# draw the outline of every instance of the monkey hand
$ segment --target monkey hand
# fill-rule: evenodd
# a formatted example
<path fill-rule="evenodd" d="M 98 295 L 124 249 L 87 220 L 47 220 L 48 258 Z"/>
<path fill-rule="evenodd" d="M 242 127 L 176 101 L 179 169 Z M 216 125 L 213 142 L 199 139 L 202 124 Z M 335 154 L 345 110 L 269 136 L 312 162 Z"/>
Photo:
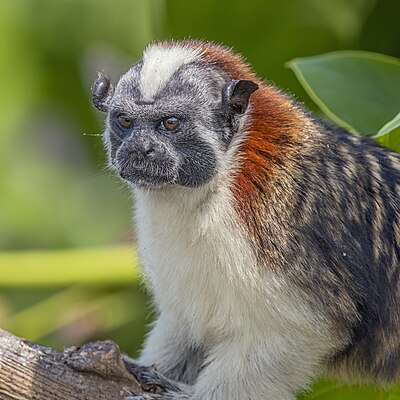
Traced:
<path fill-rule="evenodd" d="M 125 364 L 127 369 L 135 378 L 139 382 L 144 393 L 139 396 L 126 397 L 125 400 L 153 400 L 157 399 L 162 400 L 184 398 L 188 398 L 188 392 L 189 386 L 167 378 L 157 371 L 155 367 L 145 367 L 125 359 Z"/>

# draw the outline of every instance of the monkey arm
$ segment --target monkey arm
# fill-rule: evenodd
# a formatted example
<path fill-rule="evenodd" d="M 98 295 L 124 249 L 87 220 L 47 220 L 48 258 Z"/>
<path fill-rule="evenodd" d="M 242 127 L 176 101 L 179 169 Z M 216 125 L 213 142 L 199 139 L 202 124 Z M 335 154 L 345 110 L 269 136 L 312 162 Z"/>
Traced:
<path fill-rule="evenodd" d="M 307 387 L 317 373 L 321 373 L 321 359 L 326 356 L 328 344 L 322 338 L 320 342 L 299 331 L 293 331 L 288 333 L 274 332 L 264 336 L 263 343 L 259 340 L 252 340 L 246 335 L 239 335 L 223 340 L 211 348 L 204 362 L 204 367 L 199 374 L 197 381 L 192 385 L 185 385 L 165 379 L 155 371 L 143 374 L 139 379 L 149 386 L 155 385 L 160 388 L 159 393 L 146 393 L 147 399 L 174 400 L 234 400 L 253 399 L 280 400 L 294 400 L 296 393 Z M 313 346 L 313 351 L 308 350 Z"/>
<path fill-rule="evenodd" d="M 176 322 L 171 321 L 172 317 L 163 313 L 156 321 L 146 340 L 142 353 L 138 361 L 142 365 L 146 366 L 155 365 L 157 370 L 165 376 L 171 379 L 186 383 L 193 383 L 197 377 L 203 361 L 203 352 L 189 343 L 188 339 L 178 321 Z"/>

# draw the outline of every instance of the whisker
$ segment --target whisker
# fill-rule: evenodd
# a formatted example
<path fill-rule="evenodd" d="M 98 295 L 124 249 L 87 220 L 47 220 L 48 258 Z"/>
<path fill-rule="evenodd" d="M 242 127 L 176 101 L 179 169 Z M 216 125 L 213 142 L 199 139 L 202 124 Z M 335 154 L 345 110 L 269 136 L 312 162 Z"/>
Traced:
<path fill-rule="evenodd" d="M 100 133 L 83 133 L 83 136 L 94 136 L 99 137 L 103 135 Z"/>

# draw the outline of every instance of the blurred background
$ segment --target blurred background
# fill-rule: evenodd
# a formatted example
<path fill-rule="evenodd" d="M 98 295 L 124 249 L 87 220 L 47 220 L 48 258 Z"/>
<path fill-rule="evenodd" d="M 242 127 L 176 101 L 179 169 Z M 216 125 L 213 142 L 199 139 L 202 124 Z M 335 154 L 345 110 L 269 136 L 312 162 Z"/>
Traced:
<path fill-rule="evenodd" d="M 243 1 L 182 0 L 15 0 L 0 2 L 0 327 L 33 341 L 59 347 L 105 338 L 115 339 L 125 352 L 135 357 L 153 312 L 138 274 L 138 262 L 134 249 L 134 233 L 131 223 L 131 198 L 125 187 L 107 170 L 101 139 L 103 116 L 95 111 L 90 102 L 90 87 L 96 76 L 96 71 L 106 70 L 114 82 L 130 65 L 138 60 L 143 49 L 151 40 L 165 38 L 203 38 L 232 46 L 247 58 L 259 75 L 275 83 L 315 109 L 292 73 L 284 64 L 291 59 L 342 49 L 363 49 L 400 57 L 400 3 L 396 0 L 250 0 Z"/>

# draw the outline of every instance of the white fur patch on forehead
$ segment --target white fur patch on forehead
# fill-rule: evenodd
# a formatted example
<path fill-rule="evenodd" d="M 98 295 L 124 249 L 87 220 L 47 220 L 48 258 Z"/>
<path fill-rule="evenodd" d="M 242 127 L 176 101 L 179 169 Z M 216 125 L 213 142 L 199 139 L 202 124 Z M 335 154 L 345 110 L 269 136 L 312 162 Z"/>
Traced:
<path fill-rule="evenodd" d="M 156 94 L 164 87 L 174 73 L 183 65 L 200 59 L 201 52 L 197 49 L 192 47 L 185 47 L 178 44 L 170 46 L 164 46 L 161 44 L 150 45 L 144 52 L 143 57 L 143 65 L 140 74 L 140 89 L 144 101 L 151 101 Z"/>

